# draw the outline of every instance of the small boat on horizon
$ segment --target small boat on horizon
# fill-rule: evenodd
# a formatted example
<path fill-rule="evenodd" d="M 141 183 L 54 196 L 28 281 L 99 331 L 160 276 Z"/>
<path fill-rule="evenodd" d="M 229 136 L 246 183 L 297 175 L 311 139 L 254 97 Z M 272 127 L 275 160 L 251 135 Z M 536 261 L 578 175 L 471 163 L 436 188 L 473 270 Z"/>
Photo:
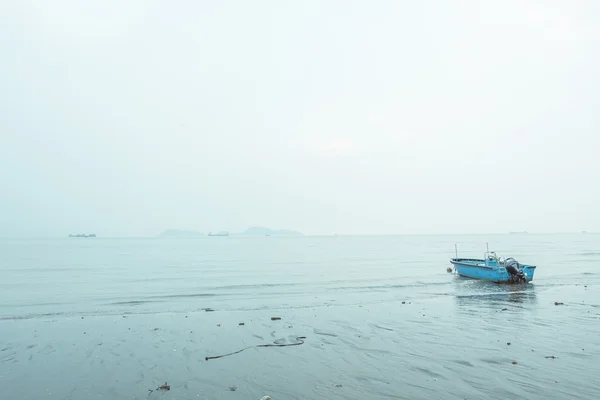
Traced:
<path fill-rule="evenodd" d="M 480 259 L 458 258 L 456 249 L 456 257 L 450 259 L 458 275 L 473 279 L 484 280 L 499 283 L 528 283 L 533 279 L 536 267 L 533 265 L 520 264 L 518 261 L 511 257 L 508 258 L 498 257 L 495 252 L 487 250 L 484 254 L 484 258 Z"/>

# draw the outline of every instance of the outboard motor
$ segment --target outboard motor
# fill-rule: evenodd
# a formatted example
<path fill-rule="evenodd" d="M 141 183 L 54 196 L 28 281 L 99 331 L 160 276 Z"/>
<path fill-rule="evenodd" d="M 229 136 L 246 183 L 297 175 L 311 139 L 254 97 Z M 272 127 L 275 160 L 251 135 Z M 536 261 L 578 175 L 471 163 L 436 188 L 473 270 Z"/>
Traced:
<path fill-rule="evenodd" d="M 519 283 L 522 282 L 526 282 L 526 277 L 522 270 L 521 271 L 520 264 L 513 258 L 507 258 L 505 261 L 505 270 L 509 273 L 511 282 L 515 282 Z"/>

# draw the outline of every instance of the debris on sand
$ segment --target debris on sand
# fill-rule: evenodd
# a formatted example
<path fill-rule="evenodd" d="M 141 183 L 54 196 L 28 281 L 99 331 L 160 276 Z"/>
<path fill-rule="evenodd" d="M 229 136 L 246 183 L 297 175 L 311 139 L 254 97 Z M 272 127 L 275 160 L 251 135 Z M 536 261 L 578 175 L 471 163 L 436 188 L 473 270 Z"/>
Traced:
<path fill-rule="evenodd" d="M 232 391 L 237 391 L 238 387 L 235 385 L 231 385 L 230 387 L 229 385 L 229 390 Z"/>
<path fill-rule="evenodd" d="M 508 344 L 510 347 L 511 343 L 512 342 L 507 342 L 507 346 Z"/>
<path fill-rule="evenodd" d="M 241 323 L 240 321 L 239 326 L 243 326 L 246 324 L 242 322 Z"/>
<path fill-rule="evenodd" d="M 204 308 L 202 309 L 206 312 L 213 312 L 216 310 L 209 308 Z"/>
<path fill-rule="evenodd" d="M 500 311 L 508 311 L 508 308 L 504 308 Z"/>
<path fill-rule="evenodd" d="M 451 272 L 453 271 L 451 267 L 449 267 L 445 270 L 449 273 L 453 273 Z"/>
<path fill-rule="evenodd" d="M 282 319 L 279 317 L 271 317 L 272 322 L 273 321 L 277 321 Z"/>
<path fill-rule="evenodd" d="M 564 303 L 562 302 L 555 302 L 554 305 L 556 306 L 560 305 L 564 305 Z"/>
<path fill-rule="evenodd" d="M 156 389 L 154 390 L 160 390 L 169 391 L 170 389 L 170 385 L 166 384 L 168 383 L 166 381 L 165 384 L 160 386 Z M 149 389 L 149 392 L 151 393 L 154 391 L 151 389 Z"/>
<path fill-rule="evenodd" d="M 553 356 L 545 356 L 546 359 L 554 359 L 558 358 L 558 357 L 551 355 Z"/>
<path fill-rule="evenodd" d="M 512 361 L 512 364 L 515 365 L 518 363 L 516 361 Z"/>
<path fill-rule="evenodd" d="M 292 343 L 281 343 L 263 344 L 259 345 L 249 346 L 240 350 L 231 353 L 215 356 L 209 356 L 205 357 L 205 361 L 222 358 L 228 356 L 238 354 L 248 349 L 253 348 L 276 347 L 281 347 L 298 346 L 303 344 L 306 337 L 302 336 L 295 336 L 296 342 Z"/>

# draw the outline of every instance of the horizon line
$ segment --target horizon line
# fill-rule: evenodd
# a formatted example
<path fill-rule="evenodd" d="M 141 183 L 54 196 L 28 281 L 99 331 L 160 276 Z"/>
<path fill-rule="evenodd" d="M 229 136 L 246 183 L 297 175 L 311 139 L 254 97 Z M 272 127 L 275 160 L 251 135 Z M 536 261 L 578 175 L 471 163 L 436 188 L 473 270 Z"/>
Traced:
<path fill-rule="evenodd" d="M 529 235 L 567 235 L 596 234 L 600 233 L 595 231 L 568 231 L 564 232 L 498 232 L 476 233 L 355 233 L 307 234 L 300 233 L 299 235 L 269 235 L 269 237 L 328 237 L 345 236 L 343 237 L 378 236 L 471 236 L 494 235 L 516 235 L 520 236 Z M 69 239 L 108 239 L 163 238 L 187 238 L 212 237 L 207 234 L 201 233 L 196 236 L 161 236 L 160 234 L 154 235 L 98 236 L 85 238 L 69 237 L 69 235 L 59 236 L 55 235 L 49 236 L 34 235 L 30 236 L 0 236 L 0 239 L 60 239 L 64 238 Z M 238 233 L 229 233 L 229 236 L 246 237 L 263 237 L 266 235 L 247 234 L 240 232 Z"/>

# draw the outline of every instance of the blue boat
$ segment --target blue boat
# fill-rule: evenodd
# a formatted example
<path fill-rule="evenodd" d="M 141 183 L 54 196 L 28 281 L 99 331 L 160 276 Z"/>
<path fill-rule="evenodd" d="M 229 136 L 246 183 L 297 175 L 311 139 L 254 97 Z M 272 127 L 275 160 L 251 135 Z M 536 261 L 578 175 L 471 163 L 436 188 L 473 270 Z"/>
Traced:
<path fill-rule="evenodd" d="M 525 283 L 530 282 L 533 278 L 536 266 L 521 264 L 513 258 L 506 258 L 498 257 L 495 252 L 488 251 L 484 253 L 484 259 L 453 258 L 449 261 L 453 264 L 458 275 L 469 278 L 489 281 L 497 283 Z"/>

